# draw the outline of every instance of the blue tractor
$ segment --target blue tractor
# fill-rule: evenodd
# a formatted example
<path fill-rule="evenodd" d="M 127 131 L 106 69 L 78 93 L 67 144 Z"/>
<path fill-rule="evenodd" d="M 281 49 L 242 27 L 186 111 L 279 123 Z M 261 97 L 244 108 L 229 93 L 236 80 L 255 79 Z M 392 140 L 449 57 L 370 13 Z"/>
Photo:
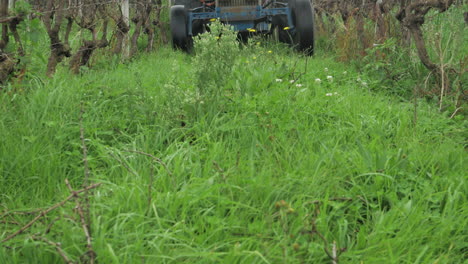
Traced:
<path fill-rule="evenodd" d="M 312 56 L 314 49 L 314 13 L 311 0 L 174 0 L 174 4 L 171 8 L 170 13 L 170 23 L 173 47 L 188 52 L 193 48 L 193 37 L 209 29 L 209 25 L 214 19 L 218 19 L 223 23 L 231 25 L 242 36 L 247 37 L 253 34 L 269 34 L 279 41 L 285 43 L 289 44 L 298 50 Z"/>

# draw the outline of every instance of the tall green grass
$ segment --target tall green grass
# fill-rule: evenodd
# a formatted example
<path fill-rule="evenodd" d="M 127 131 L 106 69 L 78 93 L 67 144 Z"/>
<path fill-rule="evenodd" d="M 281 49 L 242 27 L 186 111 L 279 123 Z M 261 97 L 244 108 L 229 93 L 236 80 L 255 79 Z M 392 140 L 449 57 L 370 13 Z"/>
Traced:
<path fill-rule="evenodd" d="M 91 202 L 93 244 L 99 263 L 331 263 L 323 248 L 331 251 L 333 242 L 341 252 L 340 263 L 464 263 L 466 250 L 466 186 L 467 156 L 465 150 L 466 122 L 455 122 L 421 101 L 415 123 L 413 105 L 370 90 L 379 82 L 321 54 L 313 58 L 304 58 L 275 45 L 256 43 L 239 49 L 228 36 L 217 40 L 215 35 L 205 35 L 197 45 L 196 55 L 190 56 L 164 49 L 126 64 L 109 64 L 80 76 L 59 72 L 54 79 L 44 80 L 26 91 L 12 90 L 0 94 L 0 203 L 3 212 L 46 207 L 65 198 L 69 193 L 64 182 L 67 177 L 77 189 L 83 182 L 83 172 L 80 135 L 80 108 L 84 109 L 83 120 L 93 181 L 104 184 L 92 193 Z M 74 203 L 70 203 L 38 222 L 27 232 L 0 246 L 0 263 L 61 263 L 62 259 L 51 246 L 30 240 L 30 234 L 43 233 L 49 222 L 61 217 L 44 236 L 58 243 L 76 261 L 85 251 L 85 238 L 73 212 Z M 0 237 L 5 237 L 33 218 L 31 216 L 2 216 L 1 220 L 19 224 L 0 224 Z M 127 150 L 143 151 L 159 158 L 167 165 L 167 169 L 147 157 Z M 147 200 L 152 165 L 154 169 L 151 203 Z M 225 61 L 225 48 L 237 53 Z M 212 57 L 202 56 L 210 51 Z M 317 233 L 323 234 L 326 244 Z"/>
<path fill-rule="evenodd" d="M 340 60 L 351 63 L 360 71 L 372 76 L 375 82 L 379 82 L 378 91 L 383 91 L 394 96 L 399 96 L 405 100 L 416 97 L 425 99 L 439 105 L 441 111 L 459 114 L 462 120 L 465 114 L 466 104 L 466 86 L 467 78 L 466 69 L 468 49 L 468 28 L 463 18 L 468 6 L 460 2 L 455 4 L 442 14 L 435 10 L 431 10 L 426 16 L 422 29 L 427 50 L 431 61 L 443 69 L 447 75 L 449 89 L 442 91 L 443 86 L 439 77 L 424 66 L 419 58 L 415 44 L 409 32 L 395 17 L 399 9 L 391 10 L 384 15 L 386 31 L 386 38 L 378 41 L 376 22 L 368 16 L 363 18 L 363 30 L 360 31 L 357 25 L 359 13 L 349 17 L 348 21 L 344 21 L 339 14 L 329 15 L 322 14 L 316 17 L 318 50 L 324 50 L 335 55 Z"/>

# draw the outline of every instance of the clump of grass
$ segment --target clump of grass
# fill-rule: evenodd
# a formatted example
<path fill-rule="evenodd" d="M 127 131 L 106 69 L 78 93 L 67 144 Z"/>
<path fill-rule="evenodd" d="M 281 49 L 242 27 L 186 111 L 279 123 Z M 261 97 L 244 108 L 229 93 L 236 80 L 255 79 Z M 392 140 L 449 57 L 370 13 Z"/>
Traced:
<path fill-rule="evenodd" d="M 92 71 L 80 77 L 62 73 L 23 94 L 2 93 L 0 107 L 0 158 L 0 203 L 5 210 L 45 207 L 62 199 L 69 192 L 62 182 L 66 177 L 79 184 L 83 173 L 79 126 L 80 101 L 84 103 L 83 125 L 86 129 L 89 165 L 95 182 L 104 183 L 91 197 L 93 248 L 100 263 L 162 262 L 167 263 L 319 263 L 331 261 L 324 249 L 335 251 L 341 263 L 429 263 L 462 263 L 467 215 L 464 177 L 467 161 L 464 145 L 465 123 L 449 120 L 423 101 L 419 107 L 417 127 L 413 125 L 413 106 L 397 98 L 370 91 L 378 81 L 328 57 L 303 58 L 277 46 L 252 45 L 242 48 L 227 39 L 215 48 L 198 51 L 194 57 L 165 50 L 124 65 L 116 65 L 113 70 Z M 0 249 L 0 263 L 59 263 L 62 258 L 51 248 L 21 235 Z M 58 221 L 46 238 L 59 242 L 72 259 L 78 259 L 83 253 L 82 231 L 67 221 Z M 211 61 L 197 54 L 222 53 L 224 48 L 235 51 L 235 56 L 209 58 L 228 61 Z M 156 165 L 145 156 L 127 150 L 145 152 L 161 160 L 167 167 Z M 206 83 L 196 82 L 201 77 L 194 74 L 205 70 L 194 65 L 208 67 Z M 2 236 L 13 232 L 17 225 L 0 226 Z M 39 224 L 31 228 L 31 233 L 43 233 L 46 226 Z M 26 222 L 28 216 L 1 220 Z M 208 96 L 207 107 L 200 108 L 202 96 Z M 192 96 L 198 89 L 204 89 L 200 97 Z M 48 219 L 65 214 L 65 208 Z M 219 42 L 206 34 L 207 41 Z"/>

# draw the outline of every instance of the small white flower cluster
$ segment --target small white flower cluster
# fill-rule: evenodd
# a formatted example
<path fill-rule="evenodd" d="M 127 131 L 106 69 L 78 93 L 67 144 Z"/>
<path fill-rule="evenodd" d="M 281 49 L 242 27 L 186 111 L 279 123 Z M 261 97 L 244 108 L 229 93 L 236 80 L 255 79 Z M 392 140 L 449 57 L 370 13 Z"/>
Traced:
<path fill-rule="evenodd" d="M 333 81 L 333 76 L 329 75 L 326 77 L 329 82 Z M 316 78 L 315 81 L 316 83 L 320 83 L 323 81 L 319 78 Z"/>
<path fill-rule="evenodd" d="M 335 92 L 333 93 L 326 93 L 326 96 L 336 96 L 340 94 L 336 92 Z"/>
<path fill-rule="evenodd" d="M 368 87 L 368 83 L 364 81 L 359 77 L 356 79 L 356 81 L 361 83 L 362 86 L 367 87 Z"/>
<path fill-rule="evenodd" d="M 274 80 L 278 83 L 283 82 L 283 79 L 278 78 Z M 299 83 L 298 82 L 295 86 L 299 88 L 302 87 L 303 87 L 303 85 Z M 295 80 L 290 80 L 289 83 L 291 84 L 293 84 L 297 81 Z"/>
<path fill-rule="evenodd" d="M 303 86 L 303 85 L 299 83 L 298 82 L 295 86 L 299 88 Z M 292 84 L 293 84 L 297 81 L 295 80 L 290 80 L 289 82 Z"/>

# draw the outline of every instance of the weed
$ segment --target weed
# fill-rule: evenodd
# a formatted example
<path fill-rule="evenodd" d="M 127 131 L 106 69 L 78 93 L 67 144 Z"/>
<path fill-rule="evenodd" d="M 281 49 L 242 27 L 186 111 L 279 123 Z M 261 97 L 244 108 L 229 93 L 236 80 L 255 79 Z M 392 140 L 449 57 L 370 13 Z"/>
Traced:
<path fill-rule="evenodd" d="M 413 106 L 397 97 L 371 91 L 380 79 L 323 56 L 304 58 L 275 45 L 252 45 L 240 49 L 232 33 L 214 24 L 212 34 L 201 35 L 194 57 L 164 49 L 127 64 L 110 65 L 77 77 L 61 71 L 52 79 L 39 82 L 23 94 L 6 92 L 0 94 L 0 202 L 2 209 L 0 231 L 3 239 L 31 220 L 30 215 L 12 214 L 7 212 L 49 207 L 70 194 L 63 182 L 67 177 L 73 186 L 82 183 L 83 171 L 79 121 L 81 101 L 84 106 L 83 122 L 91 181 L 103 184 L 89 196 L 93 250 L 99 263 L 241 263 L 315 263 L 332 262 L 328 254 L 344 263 L 430 263 L 462 263 L 464 259 L 466 219 L 466 185 L 464 179 L 467 157 L 464 147 L 466 122 L 450 120 L 422 100 L 418 107 L 418 125 L 413 127 Z M 63 259 L 57 251 L 57 241 L 67 257 L 75 260 L 87 253 L 82 229 L 68 218 L 71 206 L 58 209 L 20 235 L 0 246 L 0 263 L 60 263 Z M 47 224 L 60 217 L 48 233 Z"/>

